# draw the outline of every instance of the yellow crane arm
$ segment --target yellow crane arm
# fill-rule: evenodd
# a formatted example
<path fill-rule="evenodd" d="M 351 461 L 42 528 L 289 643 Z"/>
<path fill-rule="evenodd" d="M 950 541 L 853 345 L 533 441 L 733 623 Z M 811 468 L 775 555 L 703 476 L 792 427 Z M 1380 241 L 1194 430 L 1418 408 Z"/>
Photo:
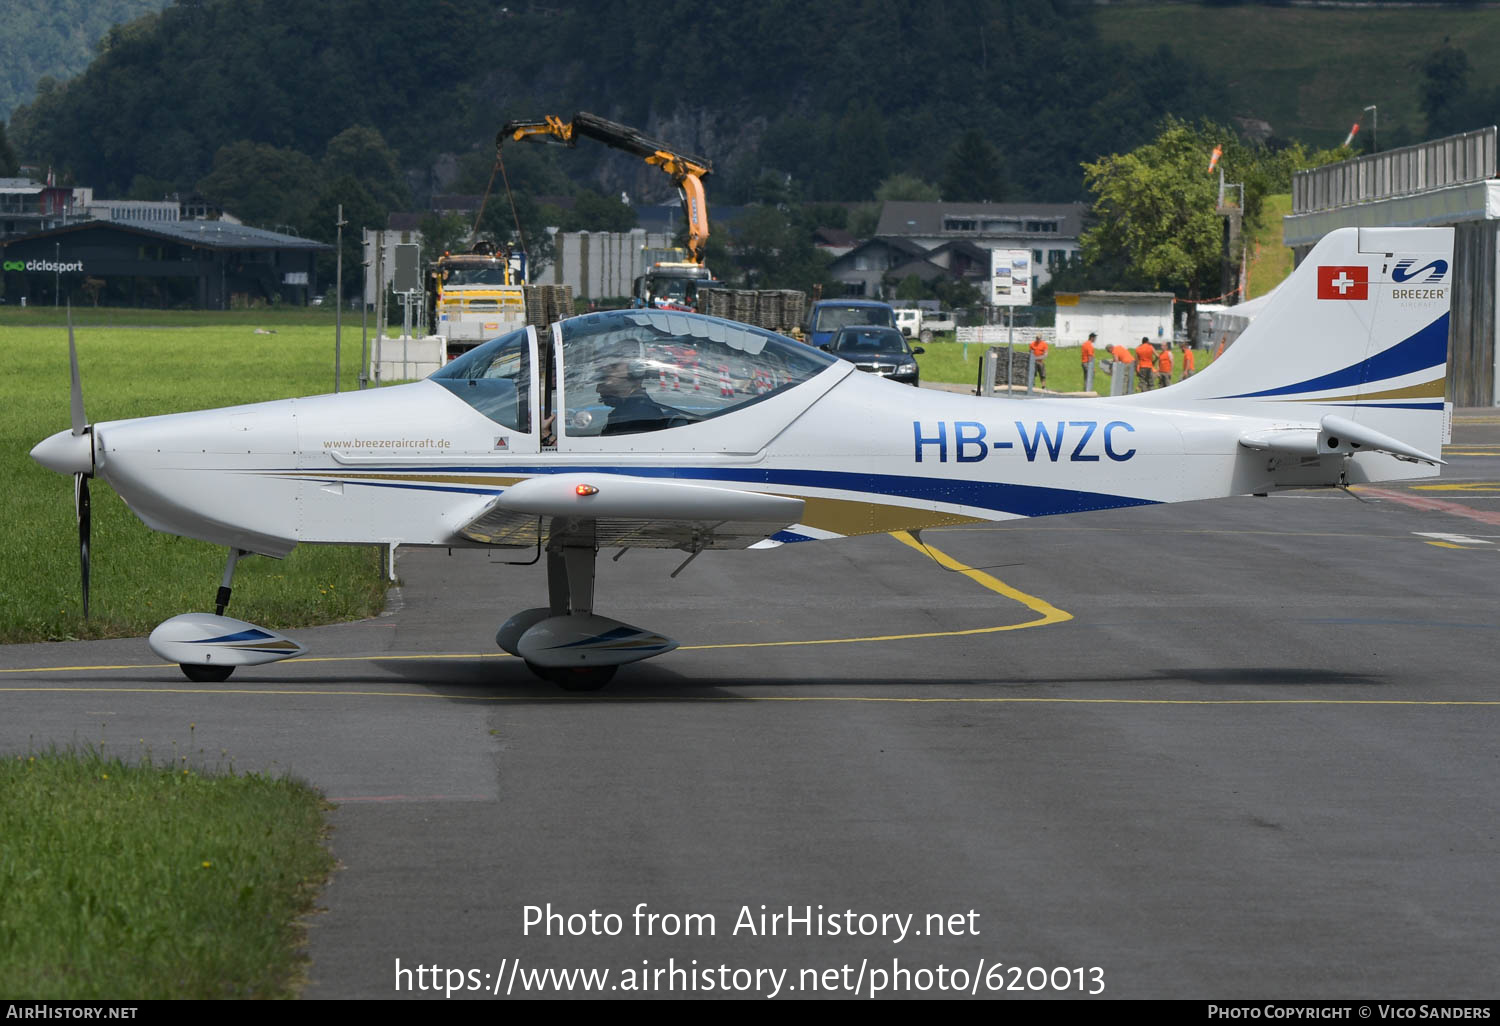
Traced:
<path fill-rule="evenodd" d="M 553 114 L 540 120 L 513 120 L 506 123 L 497 136 L 497 149 L 508 140 L 543 142 L 574 146 L 579 136 L 593 138 L 612 147 L 632 153 L 671 176 L 677 185 L 688 227 L 688 247 L 692 260 L 701 266 L 704 262 L 704 249 L 709 233 L 706 197 L 702 178 L 713 171 L 710 162 L 703 158 L 678 152 L 666 143 L 646 137 L 637 130 L 586 112 L 580 112 L 568 123 Z"/>

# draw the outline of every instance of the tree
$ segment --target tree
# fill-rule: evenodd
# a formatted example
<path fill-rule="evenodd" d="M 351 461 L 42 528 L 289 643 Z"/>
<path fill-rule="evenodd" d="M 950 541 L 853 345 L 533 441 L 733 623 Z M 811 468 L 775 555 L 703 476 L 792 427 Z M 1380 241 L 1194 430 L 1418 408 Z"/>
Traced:
<path fill-rule="evenodd" d="M 1084 231 L 1081 241 L 1086 262 L 1092 263 L 1122 257 L 1129 273 L 1141 277 L 1154 288 L 1183 289 L 1196 298 L 1201 285 L 1218 280 L 1224 224 L 1217 212 L 1217 178 L 1207 173 L 1208 156 L 1212 149 L 1211 134 L 1227 134 L 1227 130 L 1198 129 L 1170 117 L 1156 139 L 1124 155 L 1114 154 L 1084 165 L 1085 181 L 1094 195 L 1094 226 Z"/>
<path fill-rule="evenodd" d="M 321 176 L 328 182 L 347 176 L 359 182 L 374 201 L 389 210 L 404 209 L 409 201 L 409 193 L 396 156 L 377 130 L 364 125 L 353 125 L 328 141 L 320 167 Z"/>
<path fill-rule="evenodd" d="M 132 200 L 159 201 L 168 197 L 174 190 L 174 184 L 168 180 L 155 178 L 141 174 L 137 174 L 132 181 L 125 197 Z"/>
<path fill-rule="evenodd" d="M 343 175 L 335 180 L 325 183 L 300 230 L 305 237 L 336 245 L 339 238 L 337 225 L 340 205 L 345 223 L 342 233 L 343 253 L 343 293 L 346 298 L 361 294 L 363 287 L 363 245 L 362 228 L 382 229 L 387 221 L 389 209 L 373 197 L 361 182 L 351 175 Z M 318 280 L 332 286 L 337 266 L 336 253 L 319 253 L 317 273 Z"/>
<path fill-rule="evenodd" d="M 4 121 L 0 121 L 0 177 L 9 177 L 18 174 L 18 163 L 14 154 L 9 145 L 6 135 Z"/>
<path fill-rule="evenodd" d="M 1003 202 L 1007 191 L 1004 181 L 1001 155 L 977 129 L 970 129 L 961 135 L 949 152 L 939 186 L 944 200 L 963 202 Z"/>
<path fill-rule="evenodd" d="M 422 236 L 425 255 L 428 259 L 434 259 L 441 254 L 467 249 L 471 225 L 469 221 L 461 215 L 457 214 L 440 215 L 435 213 L 429 213 L 422 218 L 419 227 Z"/>
<path fill-rule="evenodd" d="M 785 288 L 809 290 L 816 284 L 823 284 L 826 290 L 834 285 L 828 272 L 829 258 L 812 244 L 811 232 L 786 211 L 774 206 L 754 206 L 738 221 L 731 245 L 735 262 L 747 286 L 754 288 Z"/>
<path fill-rule="evenodd" d="M 898 173 L 883 180 L 875 190 L 875 199 L 881 203 L 892 201 L 938 202 L 941 197 L 938 188 L 914 175 L 906 173 Z"/>
<path fill-rule="evenodd" d="M 981 289 L 976 285 L 958 278 L 945 277 L 935 280 L 932 285 L 932 291 L 944 308 L 955 310 L 979 306 L 985 302 Z"/>
<path fill-rule="evenodd" d="M 549 265 L 555 252 L 552 236 L 547 230 L 550 225 L 541 205 L 537 203 L 530 191 L 518 191 L 514 194 L 515 216 L 504 195 L 491 196 L 479 221 L 477 237 L 518 252 L 525 251 L 528 262 L 528 275 L 534 280 L 541 270 Z"/>
<path fill-rule="evenodd" d="M 1470 66 L 1464 50 L 1449 45 L 1446 38 L 1443 44 L 1425 58 L 1422 64 L 1421 107 L 1427 119 L 1429 137 L 1437 137 L 1463 131 L 1472 126 L 1461 123 L 1469 89 L 1468 79 Z"/>
<path fill-rule="evenodd" d="M 929 298 L 929 290 L 926 284 L 915 274 L 909 274 L 896 285 L 894 292 L 894 298 L 903 301 L 914 301 Z"/>
<path fill-rule="evenodd" d="M 850 210 L 847 222 L 847 229 L 856 239 L 863 240 L 872 237 L 877 229 L 881 211 L 881 203 L 868 203 L 859 205 Z"/>
<path fill-rule="evenodd" d="M 628 204 L 615 197 L 602 195 L 589 189 L 583 189 L 575 196 L 573 208 L 563 222 L 562 229 L 572 231 L 595 231 L 626 232 L 637 226 L 637 216 L 635 210 Z"/>
<path fill-rule="evenodd" d="M 867 100 L 862 105 L 849 109 L 834 130 L 835 148 L 830 161 L 839 190 L 832 198 L 864 199 L 873 195 L 877 186 L 889 175 L 891 163 L 886 136 L 886 118 L 871 101 Z"/>
<path fill-rule="evenodd" d="M 221 148 L 215 155 L 213 170 L 197 183 L 198 190 L 211 200 L 248 223 L 265 227 L 305 225 L 318 194 L 316 168 L 311 158 L 297 151 L 243 140 Z"/>

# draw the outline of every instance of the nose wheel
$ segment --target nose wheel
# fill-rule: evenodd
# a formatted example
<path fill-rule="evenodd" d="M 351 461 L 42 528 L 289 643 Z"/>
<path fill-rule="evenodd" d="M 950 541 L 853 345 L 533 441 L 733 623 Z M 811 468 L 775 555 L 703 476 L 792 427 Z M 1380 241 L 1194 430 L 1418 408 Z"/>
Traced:
<path fill-rule="evenodd" d="M 227 680 L 232 674 L 234 667 L 229 665 L 187 664 L 180 664 L 180 669 L 189 680 L 198 683 L 218 683 Z"/>
<path fill-rule="evenodd" d="M 544 667 L 528 660 L 525 666 L 535 675 L 568 691 L 590 691 L 602 689 L 613 677 L 618 667 L 612 665 L 600 666 L 596 665 L 573 667 Z"/>

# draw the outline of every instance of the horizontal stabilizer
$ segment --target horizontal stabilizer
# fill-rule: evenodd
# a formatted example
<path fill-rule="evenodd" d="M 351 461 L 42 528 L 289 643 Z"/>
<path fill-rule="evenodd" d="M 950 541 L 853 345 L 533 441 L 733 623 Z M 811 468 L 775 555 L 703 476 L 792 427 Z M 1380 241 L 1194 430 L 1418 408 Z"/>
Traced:
<path fill-rule="evenodd" d="M 1256 430 L 1245 434 L 1239 440 L 1240 445 L 1247 448 L 1297 456 L 1346 455 L 1366 451 L 1387 453 L 1400 458 L 1420 461 L 1443 466 L 1443 460 L 1381 432 L 1338 415 L 1330 414 L 1322 418 L 1318 427 L 1302 426 Z"/>

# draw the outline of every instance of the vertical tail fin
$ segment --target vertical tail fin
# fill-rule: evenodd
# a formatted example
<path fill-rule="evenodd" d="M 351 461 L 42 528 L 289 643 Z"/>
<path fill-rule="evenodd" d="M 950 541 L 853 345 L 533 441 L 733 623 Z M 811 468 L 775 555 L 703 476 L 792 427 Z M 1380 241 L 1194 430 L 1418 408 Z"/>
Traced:
<path fill-rule="evenodd" d="M 1225 412 L 1317 426 L 1327 417 L 1403 443 L 1408 449 L 1430 454 L 1440 453 L 1446 423 L 1445 390 L 1450 308 L 1454 283 L 1452 228 L 1344 228 L 1325 236 L 1277 291 L 1273 299 L 1225 353 L 1201 373 L 1169 389 L 1136 397 L 1137 401 L 1151 406 L 1206 405 Z M 1351 480 L 1416 476 L 1414 471 L 1382 465 L 1394 457 L 1361 452 Z"/>

